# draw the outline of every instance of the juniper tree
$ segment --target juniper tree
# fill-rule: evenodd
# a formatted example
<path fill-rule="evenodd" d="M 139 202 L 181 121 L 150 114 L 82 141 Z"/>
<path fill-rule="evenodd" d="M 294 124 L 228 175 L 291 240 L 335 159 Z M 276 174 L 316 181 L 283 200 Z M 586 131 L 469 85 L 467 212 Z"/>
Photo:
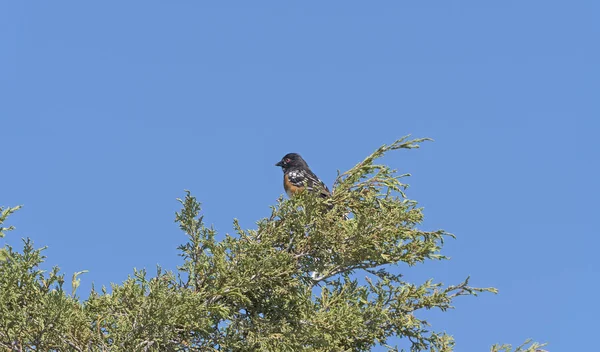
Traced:
<path fill-rule="evenodd" d="M 336 177 L 331 198 L 322 198 L 309 192 L 302 192 L 291 199 L 280 198 L 267 217 L 258 221 L 255 229 L 245 230 L 234 220 L 234 234 L 218 239 L 216 231 L 205 224 L 199 202 L 187 191 L 175 220 L 188 239 L 179 249 L 183 264 L 172 272 L 158 268 L 156 275 L 150 276 L 145 270 L 135 271 L 123 284 L 113 284 L 110 289 L 93 290 L 86 300 L 75 295 L 81 272 L 73 274 L 70 291 L 64 287 L 65 279 L 57 267 L 47 273 L 38 268 L 45 258 L 28 238 L 21 252 L 6 245 L 0 254 L 0 345 L 5 350 L 111 351 L 367 351 L 376 346 L 386 346 L 391 337 L 409 340 L 411 351 L 451 351 L 455 345 L 451 336 L 433 331 L 420 316 L 422 309 L 448 310 L 458 296 L 473 296 L 485 292 L 497 292 L 494 288 L 470 287 L 468 278 L 458 284 L 447 286 L 429 280 L 423 283 L 406 282 L 393 268 L 401 264 L 413 266 L 428 260 L 447 260 L 441 252 L 444 240 L 454 236 L 442 230 L 426 231 L 419 227 L 423 220 L 422 209 L 405 195 L 404 177 L 385 165 L 375 163 L 377 159 L 392 150 L 417 148 L 425 139 L 409 140 L 405 137 L 389 145 L 384 145 L 357 165 Z M 1 208 L 0 235 L 9 229 L 1 226 L 15 208 Z M 534 351 L 541 345 L 530 344 L 518 347 L 516 351 Z M 510 345 L 494 345 L 491 351 L 510 351 Z"/>

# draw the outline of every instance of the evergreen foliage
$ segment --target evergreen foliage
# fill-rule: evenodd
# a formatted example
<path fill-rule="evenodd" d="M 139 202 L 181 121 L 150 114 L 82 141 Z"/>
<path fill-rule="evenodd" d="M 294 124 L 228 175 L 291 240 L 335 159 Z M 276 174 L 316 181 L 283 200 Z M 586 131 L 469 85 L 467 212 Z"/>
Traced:
<path fill-rule="evenodd" d="M 400 264 L 416 265 L 427 260 L 445 260 L 441 250 L 445 239 L 454 236 L 442 230 L 426 231 L 419 229 L 423 214 L 416 202 L 405 197 L 402 179 L 408 175 L 396 176 L 393 169 L 374 162 L 388 151 L 417 148 L 425 139 L 409 140 L 405 137 L 387 146 L 382 147 L 336 179 L 332 198 L 324 199 L 306 191 L 289 200 L 280 199 L 267 218 L 258 221 L 256 229 L 244 230 L 234 221 L 235 235 L 227 235 L 220 241 L 214 229 L 205 225 L 199 202 L 189 192 L 180 200 L 182 207 L 175 218 L 188 240 L 178 248 L 183 262 L 174 273 L 158 268 L 155 276 L 149 276 L 145 270 L 136 271 L 122 284 L 113 284 L 110 290 L 92 291 L 87 300 L 76 297 L 80 271 L 72 276 L 70 293 L 65 288 L 65 279 L 57 267 L 46 273 L 38 268 L 44 260 L 43 249 L 36 249 L 30 239 L 25 239 L 23 249 L 17 252 L 7 244 L 0 253 L 0 348 L 14 351 L 368 351 L 375 346 L 385 346 L 390 336 L 410 340 L 411 351 L 453 351 L 454 342 L 451 336 L 430 330 L 427 322 L 419 318 L 419 311 L 431 309 L 448 310 L 457 296 L 473 296 L 485 292 L 497 292 L 494 288 L 470 287 L 468 278 L 458 284 L 447 286 L 429 280 L 423 283 L 407 282 L 392 269 Z M 20 207 L 0 208 L 0 238 L 13 227 L 1 227 L 9 215 Z M 527 344 L 517 348 L 515 352 L 535 351 L 541 345 Z M 493 345 L 491 351 L 512 351 L 509 345 Z"/>

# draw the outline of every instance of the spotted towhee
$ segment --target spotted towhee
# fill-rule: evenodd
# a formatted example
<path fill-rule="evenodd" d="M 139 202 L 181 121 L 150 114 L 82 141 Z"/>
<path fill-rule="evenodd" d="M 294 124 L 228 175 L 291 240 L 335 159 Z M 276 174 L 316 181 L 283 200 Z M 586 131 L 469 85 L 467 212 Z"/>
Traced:
<path fill-rule="evenodd" d="M 298 153 L 289 153 L 282 158 L 275 166 L 279 166 L 282 168 L 284 175 L 283 182 L 286 193 L 290 197 L 297 192 L 305 188 L 310 191 L 314 192 L 318 192 L 321 197 L 326 198 L 332 196 L 326 185 L 312 172 L 304 159 Z"/>

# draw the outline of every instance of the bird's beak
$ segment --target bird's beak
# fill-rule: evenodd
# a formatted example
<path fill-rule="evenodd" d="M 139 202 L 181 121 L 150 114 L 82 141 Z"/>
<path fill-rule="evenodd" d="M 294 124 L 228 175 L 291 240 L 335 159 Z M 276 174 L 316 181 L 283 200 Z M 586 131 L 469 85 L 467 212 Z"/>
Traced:
<path fill-rule="evenodd" d="M 284 162 L 280 161 L 279 162 L 274 165 L 276 166 L 283 167 L 283 163 Z"/>

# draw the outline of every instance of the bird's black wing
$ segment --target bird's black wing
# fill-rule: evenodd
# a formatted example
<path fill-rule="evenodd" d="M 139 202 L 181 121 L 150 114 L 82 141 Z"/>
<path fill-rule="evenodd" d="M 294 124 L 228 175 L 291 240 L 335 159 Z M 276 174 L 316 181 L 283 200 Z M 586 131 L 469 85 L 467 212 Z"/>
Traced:
<path fill-rule="evenodd" d="M 325 198 L 331 195 L 329 190 L 327 186 L 309 169 L 297 169 L 288 172 L 287 176 L 291 184 L 297 187 L 301 188 L 306 187 L 310 191 L 314 192 L 318 192 L 321 197 Z"/>
<path fill-rule="evenodd" d="M 328 188 L 313 172 L 309 170 L 305 170 L 305 176 L 308 181 L 307 184 L 308 189 L 311 191 L 319 192 L 320 196 L 324 198 L 331 196 L 331 194 Z"/>

